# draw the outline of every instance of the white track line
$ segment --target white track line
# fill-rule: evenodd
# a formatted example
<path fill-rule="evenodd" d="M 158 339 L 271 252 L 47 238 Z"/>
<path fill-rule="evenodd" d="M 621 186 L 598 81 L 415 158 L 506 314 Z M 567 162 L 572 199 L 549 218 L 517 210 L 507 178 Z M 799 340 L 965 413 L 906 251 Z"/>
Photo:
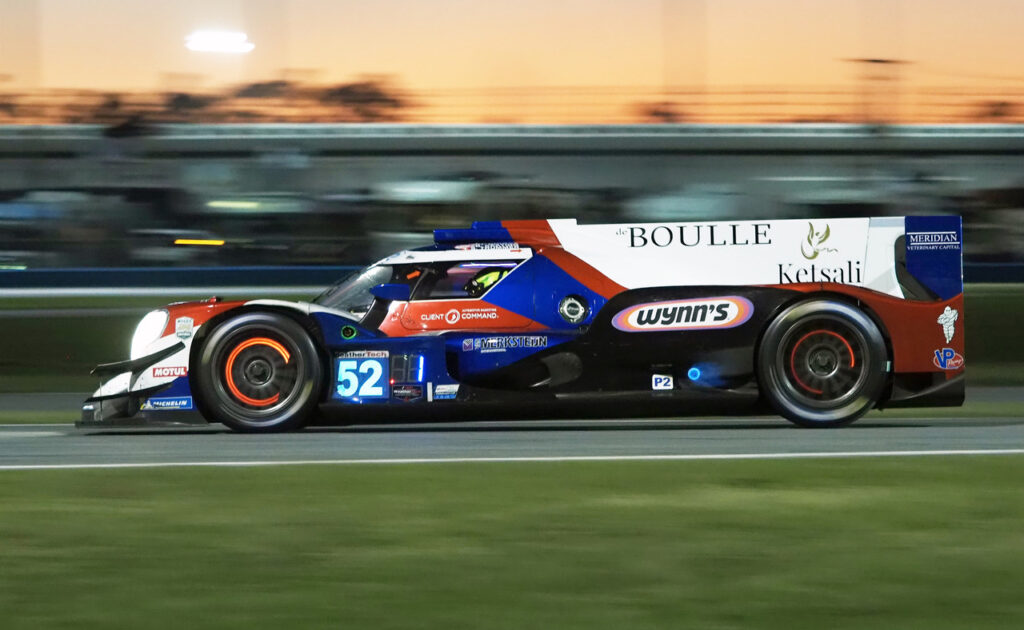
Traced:
<path fill-rule="evenodd" d="M 0 465 L 0 471 L 81 469 L 124 469 L 190 467 L 248 467 L 370 464 L 374 465 L 478 463 L 623 461 L 686 461 L 709 460 L 761 460 L 827 458 L 890 457 L 950 456 L 959 455 L 1024 455 L 1024 448 L 1015 449 L 933 450 L 911 451 L 861 451 L 837 452 L 715 454 L 568 456 L 483 457 L 327 460 L 238 461 L 119 463 L 76 464 Z"/>

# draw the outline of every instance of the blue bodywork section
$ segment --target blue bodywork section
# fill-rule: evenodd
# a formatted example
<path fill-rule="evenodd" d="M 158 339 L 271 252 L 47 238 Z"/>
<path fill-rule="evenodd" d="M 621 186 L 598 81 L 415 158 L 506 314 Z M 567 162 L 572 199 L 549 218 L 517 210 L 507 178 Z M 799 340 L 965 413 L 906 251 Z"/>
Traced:
<path fill-rule="evenodd" d="M 194 408 L 188 375 L 175 378 L 171 383 L 169 387 L 158 392 L 147 400 L 144 406 L 145 411 L 176 410 L 190 410 Z"/>
<path fill-rule="evenodd" d="M 567 273 L 543 255 L 536 255 L 523 263 L 485 295 L 485 301 L 534 320 L 554 330 L 566 330 L 591 323 L 595 315 L 607 300 L 591 290 Z M 577 325 L 570 325 L 558 313 L 560 301 L 571 294 L 581 297 L 589 309 L 585 319 Z"/>
<path fill-rule="evenodd" d="M 507 229 L 502 226 L 500 222 L 490 221 L 492 222 L 474 222 L 471 228 L 441 229 L 434 230 L 434 241 L 438 244 L 473 243 L 484 242 L 510 242 L 514 241 Z"/>
<path fill-rule="evenodd" d="M 962 267 L 962 224 L 960 216 L 907 216 L 905 220 L 907 271 L 919 281 L 944 300 L 957 296 L 963 292 Z"/>
<path fill-rule="evenodd" d="M 449 354 L 455 355 L 460 376 L 463 380 L 502 369 L 530 356 L 577 338 L 574 331 L 543 331 L 527 333 L 450 332 L 439 335 L 399 337 L 390 337 L 362 328 L 346 318 L 328 313 L 314 313 L 313 317 L 320 326 L 327 348 L 332 353 L 331 399 L 354 404 L 375 404 L 395 402 L 400 397 L 422 387 L 423 396 L 419 399 L 426 400 L 428 389 L 459 384 L 448 371 Z M 530 281 L 512 286 L 513 273 L 488 294 L 488 298 L 507 282 L 506 294 L 519 296 L 520 302 L 514 310 L 528 316 L 523 307 L 530 304 Z M 351 339 L 343 339 L 341 329 L 347 326 L 353 326 L 359 333 Z"/>
<path fill-rule="evenodd" d="M 518 362 L 577 338 L 581 327 L 590 325 L 607 300 L 590 289 L 542 254 L 537 254 L 523 262 L 483 296 L 482 303 L 495 305 L 541 324 L 546 330 L 517 333 L 453 331 L 435 335 L 415 335 L 407 337 L 388 337 L 377 331 L 366 329 L 346 318 L 328 313 L 312 314 L 322 332 L 325 344 L 332 354 L 332 399 L 359 404 L 388 402 L 400 396 L 410 397 L 417 389 L 459 384 L 447 370 L 453 357 L 461 380 L 472 380 L 509 367 Z M 511 242 L 510 234 L 497 222 L 477 222 L 470 229 L 437 230 L 434 237 L 438 244 L 466 242 Z M 570 324 L 559 313 L 559 305 L 567 296 L 575 296 L 586 305 L 587 313 L 581 322 Z M 377 379 L 378 372 L 387 372 L 391 396 Z M 408 370 L 410 363 L 417 365 L 415 379 Z M 370 395 L 357 395 L 359 390 Z"/>
<path fill-rule="evenodd" d="M 478 333 L 464 334 L 446 337 L 447 350 L 459 354 L 459 372 L 463 377 L 486 374 L 504 368 L 530 356 L 574 339 L 576 335 L 569 333 L 552 333 L 544 331 L 537 333 L 510 334 Z"/>
<path fill-rule="evenodd" d="M 450 385 L 457 382 L 447 373 L 445 352 L 445 339 L 439 336 L 389 337 L 362 327 L 347 318 L 329 313 L 314 313 L 313 317 L 320 327 L 326 347 L 332 354 L 332 371 L 330 385 L 331 399 L 359 404 L 390 403 L 402 386 Z M 346 340 L 341 333 L 345 327 L 352 327 L 358 334 Z M 378 382 L 374 363 L 381 365 L 383 382 Z M 386 357 L 372 355 L 386 351 Z M 351 375 L 347 376 L 341 371 L 343 367 Z M 355 393 L 345 396 L 355 386 Z M 380 387 L 385 391 L 377 392 L 376 387 Z M 341 359 L 349 362 L 342 366 Z"/>
<path fill-rule="evenodd" d="M 369 339 L 374 339 L 382 337 L 381 333 L 363 327 L 348 318 L 330 313 L 316 312 L 311 315 L 319 326 L 326 346 L 335 347 L 354 342 Z M 355 331 L 356 335 L 348 339 L 344 339 L 343 332 L 344 328 L 350 328 Z"/>
<path fill-rule="evenodd" d="M 453 384 L 457 382 L 447 373 L 444 340 L 439 337 L 381 337 L 376 339 L 353 339 L 331 349 L 335 357 L 332 362 L 331 399 L 361 404 L 391 402 L 389 394 L 373 391 L 380 385 L 388 392 L 394 392 L 399 385 Z M 380 365 L 385 383 L 378 382 L 375 368 L 369 365 L 375 361 Z M 349 362 L 347 369 L 353 372 L 354 376 L 347 376 L 341 370 L 343 360 Z M 378 353 L 386 353 L 386 357 L 374 356 Z M 401 375 L 396 374 L 396 369 L 403 368 Z M 355 393 L 346 396 L 355 387 Z"/>

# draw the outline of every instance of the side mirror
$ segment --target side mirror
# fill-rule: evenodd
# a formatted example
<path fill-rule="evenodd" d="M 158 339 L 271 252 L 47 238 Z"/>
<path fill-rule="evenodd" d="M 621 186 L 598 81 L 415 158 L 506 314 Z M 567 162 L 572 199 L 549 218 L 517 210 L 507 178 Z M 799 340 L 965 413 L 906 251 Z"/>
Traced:
<path fill-rule="evenodd" d="M 377 285 L 370 289 L 370 293 L 376 298 L 389 301 L 408 301 L 411 295 L 411 291 L 409 285 L 397 283 L 386 283 Z"/>

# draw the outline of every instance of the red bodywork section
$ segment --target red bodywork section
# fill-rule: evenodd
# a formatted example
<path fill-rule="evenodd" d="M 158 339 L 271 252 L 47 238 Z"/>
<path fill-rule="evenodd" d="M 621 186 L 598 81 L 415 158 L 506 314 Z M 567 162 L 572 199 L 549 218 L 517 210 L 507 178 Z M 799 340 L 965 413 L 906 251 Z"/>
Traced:
<path fill-rule="evenodd" d="M 948 379 L 960 374 L 965 367 L 962 363 L 954 369 L 943 370 L 935 364 L 935 352 L 947 348 L 954 350 L 959 356 L 964 356 L 964 300 L 962 294 L 945 301 L 927 302 L 910 301 L 854 286 L 832 283 L 802 283 L 795 284 L 771 285 L 776 288 L 808 293 L 829 293 L 845 295 L 860 302 L 877 317 L 889 339 L 892 348 L 893 372 L 906 373 L 933 372 L 945 372 Z M 937 321 L 947 305 L 958 312 L 954 336 L 948 343 L 945 338 L 942 326 Z"/>
<path fill-rule="evenodd" d="M 568 274 L 588 288 L 607 300 L 626 289 L 613 281 L 584 261 L 562 249 L 561 244 L 547 220 L 521 220 L 501 222 L 515 242 L 527 245 L 535 249 L 535 254 L 544 256 Z"/>
<path fill-rule="evenodd" d="M 388 313 L 379 327 L 380 331 L 389 336 L 398 337 L 453 330 L 518 331 L 544 330 L 546 326 L 516 313 L 481 300 L 473 299 L 450 299 L 391 303 Z"/>
<path fill-rule="evenodd" d="M 964 353 L 964 299 L 962 294 L 945 301 L 929 302 L 910 301 L 851 286 L 824 283 L 821 290 L 849 295 L 864 303 L 881 321 L 888 334 L 892 348 L 894 372 L 945 372 L 948 379 L 961 374 L 964 368 L 963 362 L 954 369 L 943 370 L 935 364 L 935 352 L 949 347 L 962 357 Z M 953 337 L 947 342 L 941 325 L 937 321 L 947 305 L 958 312 Z"/>
<path fill-rule="evenodd" d="M 514 241 L 535 248 L 547 246 L 562 246 L 547 220 L 518 220 L 516 221 L 503 221 L 502 226 L 507 230 Z"/>
<path fill-rule="evenodd" d="M 205 301 L 201 302 L 190 302 L 170 305 L 165 308 L 169 314 L 168 322 L 162 336 L 175 334 L 176 319 L 183 317 L 190 317 L 193 321 L 193 326 L 197 327 L 223 312 L 244 305 L 245 301 L 232 301 L 228 302 L 216 301 Z"/>

